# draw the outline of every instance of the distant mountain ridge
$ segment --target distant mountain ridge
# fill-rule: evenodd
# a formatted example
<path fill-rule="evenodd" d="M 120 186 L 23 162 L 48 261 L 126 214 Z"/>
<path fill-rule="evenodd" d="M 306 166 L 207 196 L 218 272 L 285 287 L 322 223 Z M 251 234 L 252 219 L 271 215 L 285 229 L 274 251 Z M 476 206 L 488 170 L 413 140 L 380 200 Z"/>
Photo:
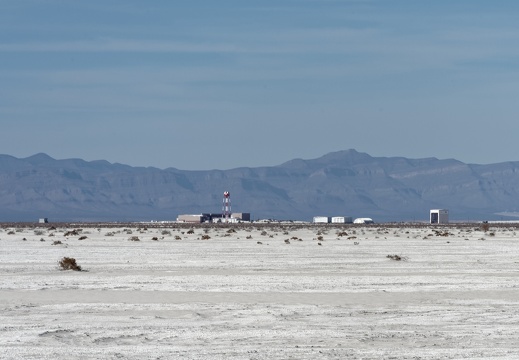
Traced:
<path fill-rule="evenodd" d="M 502 213 L 517 213 L 519 209 L 519 161 L 485 165 L 466 164 L 453 159 L 441 160 L 435 158 L 411 159 L 400 157 L 374 157 L 351 149 L 327 154 L 319 158 L 310 160 L 294 159 L 277 166 L 252 168 L 244 167 L 226 170 L 188 171 L 173 168 L 163 169 L 113 164 L 103 160 L 89 162 L 79 159 L 56 160 L 42 153 L 21 159 L 6 155 L 0 155 L 0 221 L 34 221 L 42 216 L 54 221 L 115 221 L 172 220 L 182 213 L 221 212 L 223 191 L 230 190 L 233 212 L 251 212 L 253 219 L 266 218 L 308 220 L 317 215 L 334 216 L 371 217 L 376 221 L 427 220 L 430 208 L 448 208 L 452 219 L 463 220 L 499 219 Z"/>

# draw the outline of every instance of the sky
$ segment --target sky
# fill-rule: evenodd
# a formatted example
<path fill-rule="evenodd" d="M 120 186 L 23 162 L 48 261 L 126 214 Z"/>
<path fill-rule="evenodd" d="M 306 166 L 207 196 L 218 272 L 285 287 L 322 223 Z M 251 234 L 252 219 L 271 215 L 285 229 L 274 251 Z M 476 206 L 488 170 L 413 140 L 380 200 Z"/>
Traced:
<path fill-rule="evenodd" d="M 334 151 L 353 149 L 375 156 L 434 157 L 479 164 L 519 160 L 519 2 L 512 0 L 391 0 L 148 0 L 75 1 L 61 0 L 0 0 L 0 153 L 22 158 L 42 152 L 58 159 L 104 160 L 136 166 L 172 167 L 185 170 L 229 169 L 239 167 L 274 166 L 295 158 L 313 159 Z"/>

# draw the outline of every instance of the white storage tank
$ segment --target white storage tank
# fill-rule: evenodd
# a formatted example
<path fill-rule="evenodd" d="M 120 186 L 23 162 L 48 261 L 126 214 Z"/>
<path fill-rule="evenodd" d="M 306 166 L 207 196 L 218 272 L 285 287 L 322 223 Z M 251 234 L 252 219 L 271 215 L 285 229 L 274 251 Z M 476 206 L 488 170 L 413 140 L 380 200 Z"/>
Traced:
<path fill-rule="evenodd" d="M 331 218 L 331 223 L 349 223 L 351 224 L 353 222 L 352 217 L 338 216 L 336 216 Z"/>
<path fill-rule="evenodd" d="M 370 218 L 357 218 L 354 220 L 354 224 L 372 224 L 375 222 Z"/>
<path fill-rule="evenodd" d="M 313 223 L 330 223 L 330 217 L 322 216 L 315 216 L 313 219 Z"/>

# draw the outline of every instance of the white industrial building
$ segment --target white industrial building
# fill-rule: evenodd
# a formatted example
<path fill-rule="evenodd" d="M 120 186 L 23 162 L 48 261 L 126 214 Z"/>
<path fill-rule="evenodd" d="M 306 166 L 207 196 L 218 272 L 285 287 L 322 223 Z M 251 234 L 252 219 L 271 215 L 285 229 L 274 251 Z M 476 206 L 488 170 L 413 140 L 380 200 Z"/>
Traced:
<path fill-rule="evenodd" d="M 324 216 L 317 216 L 313 217 L 313 223 L 324 224 L 330 223 L 331 219 L 330 217 Z"/>
<path fill-rule="evenodd" d="M 331 218 L 331 223 L 344 224 L 349 223 L 350 225 L 353 221 L 352 217 L 340 216 L 336 216 Z"/>
<path fill-rule="evenodd" d="M 223 214 L 217 213 L 219 214 L 209 213 L 203 213 L 201 214 L 182 214 L 177 216 L 177 222 L 186 223 L 193 223 L 216 222 L 224 222 L 225 220 Z M 249 213 L 232 213 L 228 221 L 232 223 L 245 222 L 250 222 L 251 217 Z"/>
<path fill-rule="evenodd" d="M 207 220 L 207 218 L 206 214 L 197 214 L 199 215 L 191 214 L 181 214 L 183 215 L 178 215 L 177 220 L 177 222 L 188 223 L 201 223 Z"/>
<path fill-rule="evenodd" d="M 430 210 L 430 224 L 448 224 L 449 222 L 449 214 L 448 210 L 444 209 L 434 209 Z"/>

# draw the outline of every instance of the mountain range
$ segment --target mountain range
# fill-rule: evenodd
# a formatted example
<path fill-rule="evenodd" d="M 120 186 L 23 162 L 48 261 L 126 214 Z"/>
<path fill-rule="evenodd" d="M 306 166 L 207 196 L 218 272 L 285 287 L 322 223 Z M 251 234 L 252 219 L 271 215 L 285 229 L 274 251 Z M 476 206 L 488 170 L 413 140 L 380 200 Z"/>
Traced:
<path fill-rule="evenodd" d="M 493 220 L 519 214 L 519 162 L 508 162 L 486 165 L 468 164 L 452 159 L 441 160 L 436 158 L 410 159 L 402 157 L 374 157 L 352 149 L 327 154 L 317 159 L 295 159 L 276 166 L 251 168 L 245 167 L 226 170 L 189 171 L 172 168 L 135 167 L 104 161 L 86 161 L 79 159 L 57 160 L 41 153 L 23 159 L 0 154 L 0 221 L 35 221 L 39 218 L 48 217 L 50 221 L 126 221 L 173 220 L 180 214 L 218 213 L 222 211 L 223 191 L 231 191 L 232 212 L 250 212 L 253 219 L 311 220 L 313 216 L 337 216 L 372 217 L 376 222 L 395 221 L 427 221 L 430 209 L 448 209 L 452 220 Z"/>

